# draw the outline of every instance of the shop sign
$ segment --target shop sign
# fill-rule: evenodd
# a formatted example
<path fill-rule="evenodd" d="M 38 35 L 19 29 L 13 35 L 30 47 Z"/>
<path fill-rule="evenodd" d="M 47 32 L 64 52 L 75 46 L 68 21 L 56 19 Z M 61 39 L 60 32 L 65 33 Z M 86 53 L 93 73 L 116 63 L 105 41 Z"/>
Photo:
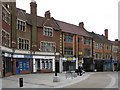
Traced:
<path fill-rule="evenodd" d="M 24 58 L 24 55 L 13 55 L 13 58 Z"/>
<path fill-rule="evenodd" d="M 7 57 L 11 57 L 11 54 L 7 53 L 5 53 L 4 56 Z"/>
<path fill-rule="evenodd" d="M 33 56 L 29 55 L 24 55 L 24 58 L 33 58 Z"/>
<path fill-rule="evenodd" d="M 111 60 L 105 60 L 105 63 L 111 63 Z"/>
<path fill-rule="evenodd" d="M 79 55 L 82 55 L 84 53 L 81 51 L 79 51 Z"/>
<path fill-rule="evenodd" d="M 69 61 L 73 60 L 73 57 L 67 57 L 68 62 Z"/>

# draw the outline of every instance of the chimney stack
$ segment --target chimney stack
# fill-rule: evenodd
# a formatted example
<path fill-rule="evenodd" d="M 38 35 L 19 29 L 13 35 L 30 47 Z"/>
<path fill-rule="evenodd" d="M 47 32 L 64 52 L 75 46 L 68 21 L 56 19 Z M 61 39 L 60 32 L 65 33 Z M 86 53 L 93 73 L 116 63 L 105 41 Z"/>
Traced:
<path fill-rule="evenodd" d="M 108 29 L 105 29 L 105 37 L 108 41 Z"/>
<path fill-rule="evenodd" d="M 51 16 L 51 14 L 49 10 L 45 12 L 45 16 L 46 18 L 50 18 Z"/>
<path fill-rule="evenodd" d="M 84 28 L 84 22 L 80 22 L 79 25 L 79 27 Z"/>
<path fill-rule="evenodd" d="M 118 39 L 115 39 L 115 41 L 118 41 Z"/>
<path fill-rule="evenodd" d="M 37 15 L 37 6 L 36 1 L 32 0 L 31 0 L 30 7 L 30 11 L 31 9 L 30 13 L 34 15 Z"/>

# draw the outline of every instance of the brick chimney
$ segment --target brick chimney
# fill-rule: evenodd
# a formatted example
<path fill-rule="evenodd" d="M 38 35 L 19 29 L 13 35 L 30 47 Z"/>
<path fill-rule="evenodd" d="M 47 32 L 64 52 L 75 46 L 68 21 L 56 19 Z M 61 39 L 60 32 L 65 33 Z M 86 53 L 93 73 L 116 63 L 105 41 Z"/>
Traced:
<path fill-rule="evenodd" d="M 51 16 L 51 14 L 49 10 L 45 12 L 45 16 L 46 18 L 50 18 Z"/>
<path fill-rule="evenodd" d="M 34 15 L 37 15 L 37 6 L 36 1 L 32 0 L 31 0 L 30 7 L 30 11 L 31 9 L 30 13 Z"/>
<path fill-rule="evenodd" d="M 115 41 L 118 41 L 118 39 L 115 39 Z"/>
<path fill-rule="evenodd" d="M 84 28 L 84 22 L 80 22 L 79 25 L 81 28 Z"/>
<path fill-rule="evenodd" d="M 108 41 L 108 29 L 103 30 L 105 31 L 105 37 Z"/>
<path fill-rule="evenodd" d="M 32 0 L 31 0 L 30 7 L 31 12 L 30 13 L 30 19 L 32 26 L 31 35 L 32 33 L 31 38 L 31 49 L 33 50 L 37 50 L 38 47 L 37 42 L 37 6 L 36 1 Z"/>

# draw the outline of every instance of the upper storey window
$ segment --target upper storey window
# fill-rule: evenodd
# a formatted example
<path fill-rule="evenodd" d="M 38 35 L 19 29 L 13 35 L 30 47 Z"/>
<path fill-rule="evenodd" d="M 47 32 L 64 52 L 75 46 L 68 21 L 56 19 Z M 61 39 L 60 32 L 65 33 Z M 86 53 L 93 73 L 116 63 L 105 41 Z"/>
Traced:
<path fill-rule="evenodd" d="M 74 42 L 73 41 L 73 37 L 74 36 L 70 35 L 65 34 L 64 37 L 64 41 L 70 43 Z"/>
<path fill-rule="evenodd" d="M 49 27 L 46 27 L 45 25 L 44 29 L 44 33 L 42 33 L 46 36 L 51 36 L 52 38 L 53 34 L 53 28 Z"/>
<path fill-rule="evenodd" d="M 106 50 L 111 50 L 111 49 L 110 45 L 106 45 Z"/>
<path fill-rule="evenodd" d="M 2 30 L 2 45 L 8 47 L 10 46 L 10 34 L 4 30 Z"/>
<path fill-rule="evenodd" d="M 6 22 L 6 23 L 10 25 L 10 13 L 4 5 L 2 7 L 2 20 Z"/>
<path fill-rule="evenodd" d="M 19 19 L 17 21 L 17 29 L 25 32 L 25 21 L 23 21 Z"/>
<path fill-rule="evenodd" d="M 86 45 L 90 45 L 90 39 L 85 38 L 84 41 L 85 46 Z"/>
<path fill-rule="evenodd" d="M 98 43 L 96 43 L 95 46 L 96 49 L 102 49 L 102 44 Z"/>

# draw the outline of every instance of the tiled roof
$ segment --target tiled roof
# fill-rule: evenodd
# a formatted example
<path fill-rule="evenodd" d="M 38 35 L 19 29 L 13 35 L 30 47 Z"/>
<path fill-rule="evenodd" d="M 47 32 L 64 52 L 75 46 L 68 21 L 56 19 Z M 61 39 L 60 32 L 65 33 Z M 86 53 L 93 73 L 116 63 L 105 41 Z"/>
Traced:
<path fill-rule="evenodd" d="M 59 21 L 57 20 L 58 25 L 59 25 L 63 32 L 67 32 L 70 33 L 84 36 L 89 37 L 91 37 L 84 29 L 78 26 L 71 24 L 61 21 Z"/>
<path fill-rule="evenodd" d="M 111 44 L 113 43 L 111 41 L 106 39 L 104 35 L 100 35 L 93 32 L 88 32 L 92 37 L 94 41 L 98 41 L 98 42 Z"/>
<path fill-rule="evenodd" d="M 26 16 L 27 22 L 28 24 L 32 25 L 30 19 L 31 21 L 30 16 L 31 15 L 25 12 L 27 11 L 17 8 L 16 9 L 16 14 L 18 14 L 20 10 L 22 10 L 25 16 Z M 43 17 L 37 16 L 37 26 L 39 27 L 43 27 L 44 22 L 47 20 L 45 17 Z M 50 18 L 50 21 L 54 29 L 59 30 L 60 29 L 56 22 L 54 18 Z"/>

